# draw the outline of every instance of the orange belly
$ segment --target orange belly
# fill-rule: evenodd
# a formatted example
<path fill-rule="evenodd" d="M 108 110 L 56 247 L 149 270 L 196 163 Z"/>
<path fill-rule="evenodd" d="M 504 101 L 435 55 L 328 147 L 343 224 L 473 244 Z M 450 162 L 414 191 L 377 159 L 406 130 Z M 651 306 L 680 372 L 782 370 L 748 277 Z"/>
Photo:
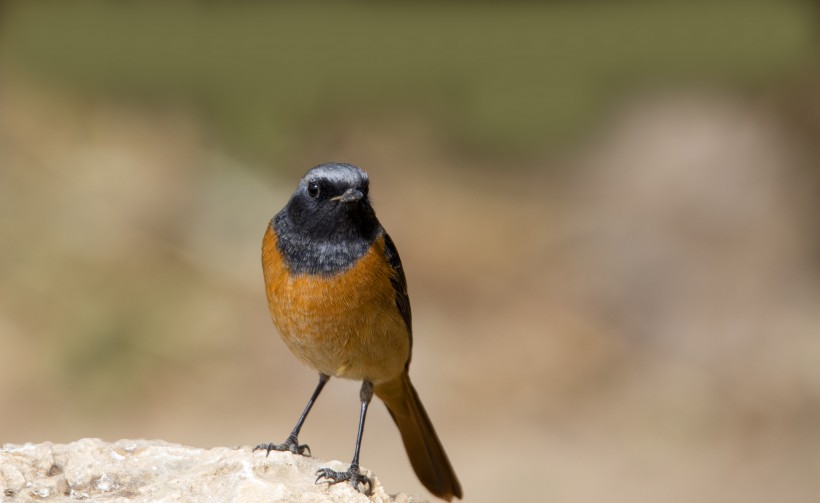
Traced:
<path fill-rule="evenodd" d="M 269 225 L 263 240 L 262 258 L 267 297 L 273 321 L 289 349 L 306 365 L 327 375 L 357 380 L 369 380 L 375 384 L 393 379 L 402 372 L 409 356 L 410 340 L 406 325 L 395 304 L 395 292 L 390 281 L 395 272 L 384 259 L 384 239 L 380 236 L 369 251 L 350 269 L 331 276 L 291 275 L 276 245 L 276 236 Z"/>

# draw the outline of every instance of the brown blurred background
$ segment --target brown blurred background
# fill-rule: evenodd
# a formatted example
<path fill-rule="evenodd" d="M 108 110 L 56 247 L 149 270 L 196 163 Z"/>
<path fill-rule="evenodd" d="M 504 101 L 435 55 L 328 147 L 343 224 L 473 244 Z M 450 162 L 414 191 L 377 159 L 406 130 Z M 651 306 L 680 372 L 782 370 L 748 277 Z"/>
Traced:
<path fill-rule="evenodd" d="M 85 437 L 156 438 L 204 447 L 284 440 L 317 379 L 288 353 L 270 322 L 263 291 L 259 257 L 262 232 L 307 168 L 328 160 L 353 162 L 370 172 L 375 209 L 401 250 L 413 302 L 416 344 L 412 375 L 472 501 L 651 502 L 810 502 L 820 497 L 820 68 L 818 10 L 813 3 L 779 0 L 648 2 L 441 3 L 313 2 L 296 5 L 218 1 L 121 2 L 6 1 L 0 13 L 0 442 L 66 442 Z M 358 384 L 334 380 L 318 403 L 301 435 L 317 457 L 350 460 L 358 412 Z M 392 491 L 421 492 L 388 414 L 375 406 L 364 438 L 363 461 Z"/>

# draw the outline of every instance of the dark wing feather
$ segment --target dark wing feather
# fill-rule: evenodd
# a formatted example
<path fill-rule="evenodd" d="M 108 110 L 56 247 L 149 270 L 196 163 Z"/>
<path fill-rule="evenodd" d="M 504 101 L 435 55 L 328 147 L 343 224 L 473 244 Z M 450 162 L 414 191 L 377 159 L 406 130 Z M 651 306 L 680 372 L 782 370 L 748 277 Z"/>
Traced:
<path fill-rule="evenodd" d="M 399 255 L 395 245 L 389 235 L 385 231 L 384 236 L 386 259 L 394 270 L 396 274 L 390 279 L 395 292 L 395 299 L 396 305 L 402 316 L 406 324 L 410 341 L 410 346 L 412 351 L 412 329 L 411 310 L 405 275 Z"/>

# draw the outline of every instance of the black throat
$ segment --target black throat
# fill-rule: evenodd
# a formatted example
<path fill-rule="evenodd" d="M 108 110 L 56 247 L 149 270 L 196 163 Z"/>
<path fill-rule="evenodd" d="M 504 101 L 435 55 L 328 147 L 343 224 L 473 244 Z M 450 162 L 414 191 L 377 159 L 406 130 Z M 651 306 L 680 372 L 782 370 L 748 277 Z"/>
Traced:
<path fill-rule="evenodd" d="M 275 215 L 271 222 L 277 237 L 277 247 L 292 274 L 333 275 L 347 270 L 366 254 L 375 240 L 384 232 L 371 207 L 367 203 L 329 214 L 319 215 L 302 208 L 297 201 L 292 200 L 280 212 Z"/>

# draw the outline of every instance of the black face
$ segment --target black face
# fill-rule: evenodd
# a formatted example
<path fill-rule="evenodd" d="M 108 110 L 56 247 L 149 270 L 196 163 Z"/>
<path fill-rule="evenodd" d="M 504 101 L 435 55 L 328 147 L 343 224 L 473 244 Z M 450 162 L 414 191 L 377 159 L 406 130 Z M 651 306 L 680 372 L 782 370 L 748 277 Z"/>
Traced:
<path fill-rule="evenodd" d="M 293 273 L 330 274 L 339 272 L 353 265 L 369 248 L 381 231 L 381 227 L 369 202 L 368 195 L 368 178 L 365 172 L 350 164 L 330 163 L 317 166 L 308 171 L 301 181 L 287 204 L 272 220 L 277 236 L 278 247 Z"/>

